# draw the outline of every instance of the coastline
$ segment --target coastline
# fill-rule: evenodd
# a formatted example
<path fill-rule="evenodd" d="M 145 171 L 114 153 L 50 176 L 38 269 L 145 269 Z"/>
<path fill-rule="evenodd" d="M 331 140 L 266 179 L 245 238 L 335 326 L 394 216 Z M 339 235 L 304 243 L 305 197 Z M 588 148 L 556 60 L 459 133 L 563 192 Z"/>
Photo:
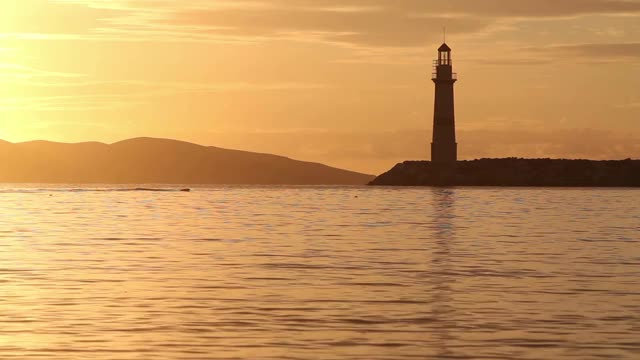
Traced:
<path fill-rule="evenodd" d="M 398 164 L 389 171 L 377 177 L 368 185 L 377 186 L 486 186 L 509 187 L 640 187 L 640 160 L 601 160 L 534 159 L 506 158 L 504 159 L 483 159 L 468 161 L 458 161 L 454 163 L 435 163 L 427 161 L 408 161 Z"/>

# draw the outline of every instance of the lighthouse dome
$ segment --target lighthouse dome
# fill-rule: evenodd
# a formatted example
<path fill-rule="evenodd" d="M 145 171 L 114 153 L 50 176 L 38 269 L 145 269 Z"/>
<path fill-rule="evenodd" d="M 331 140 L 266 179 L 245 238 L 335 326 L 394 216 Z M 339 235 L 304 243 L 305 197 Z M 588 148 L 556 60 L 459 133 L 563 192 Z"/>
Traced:
<path fill-rule="evenodd" d="M 443 43 L 438 50 L 440 52 L 450 52 L 451 50 L 451 48 L 445 43 Z"/>

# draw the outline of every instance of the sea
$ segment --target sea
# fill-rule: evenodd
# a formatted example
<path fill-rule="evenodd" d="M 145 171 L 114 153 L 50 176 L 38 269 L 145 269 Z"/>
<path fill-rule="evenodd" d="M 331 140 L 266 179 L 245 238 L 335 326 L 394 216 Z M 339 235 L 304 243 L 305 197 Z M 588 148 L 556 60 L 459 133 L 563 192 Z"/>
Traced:
<path fill-rule="evenodd" d="M 14 185 L 0 184 L 0 359 L 40 360 L 203 359 L 391 359 L 640 359 L 640 190 L 576 188 L 397 188 L 347 187 L 253 187 L 236 186 L 194 187 L 191 192 L 178 191 L 182 186 Z"/>

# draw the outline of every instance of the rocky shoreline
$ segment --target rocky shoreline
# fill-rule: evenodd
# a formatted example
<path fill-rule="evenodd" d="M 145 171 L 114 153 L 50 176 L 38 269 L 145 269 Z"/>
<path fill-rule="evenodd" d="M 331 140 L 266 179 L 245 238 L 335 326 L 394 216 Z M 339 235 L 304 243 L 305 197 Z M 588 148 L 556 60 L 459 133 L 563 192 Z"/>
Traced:
<path fill-rule="evenodd" d="M 441 164 L 424 161 L 408 161 L 397 165 L 389 171 L 379 176 L 368 185 L 379 186 L 520 186 L 543 187 L 640 187 L 640 160 L 601 161 L 585 160 L 504 158 L 506 159 L 484 159 L 469 161 L 459 161 L 453 164 Z"/>

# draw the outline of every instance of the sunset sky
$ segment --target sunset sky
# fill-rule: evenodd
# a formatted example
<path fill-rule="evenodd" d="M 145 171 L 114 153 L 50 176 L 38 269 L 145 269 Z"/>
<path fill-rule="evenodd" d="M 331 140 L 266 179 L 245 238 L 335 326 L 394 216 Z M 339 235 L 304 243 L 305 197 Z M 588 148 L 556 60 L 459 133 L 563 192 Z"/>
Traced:
<path fill-rule="evenodd" d="M 112 142 L 139 136 L 174 138 L 209 145 L 278 154 L 376 174 L 405 159 L 428 159 L 432 120 L 434 87 L 430 80 L 431 66 L 447 26 L 447 41 L 453 49 L 454 69 L 459 75 L 456 97 L 459 150 L 461 158 L 502 157 L 640 158 L 640 0 L 154 0 L 0 0 L 0 139 L 16 142 L 40 139 L 69 142 L 93 141 Z"/>

